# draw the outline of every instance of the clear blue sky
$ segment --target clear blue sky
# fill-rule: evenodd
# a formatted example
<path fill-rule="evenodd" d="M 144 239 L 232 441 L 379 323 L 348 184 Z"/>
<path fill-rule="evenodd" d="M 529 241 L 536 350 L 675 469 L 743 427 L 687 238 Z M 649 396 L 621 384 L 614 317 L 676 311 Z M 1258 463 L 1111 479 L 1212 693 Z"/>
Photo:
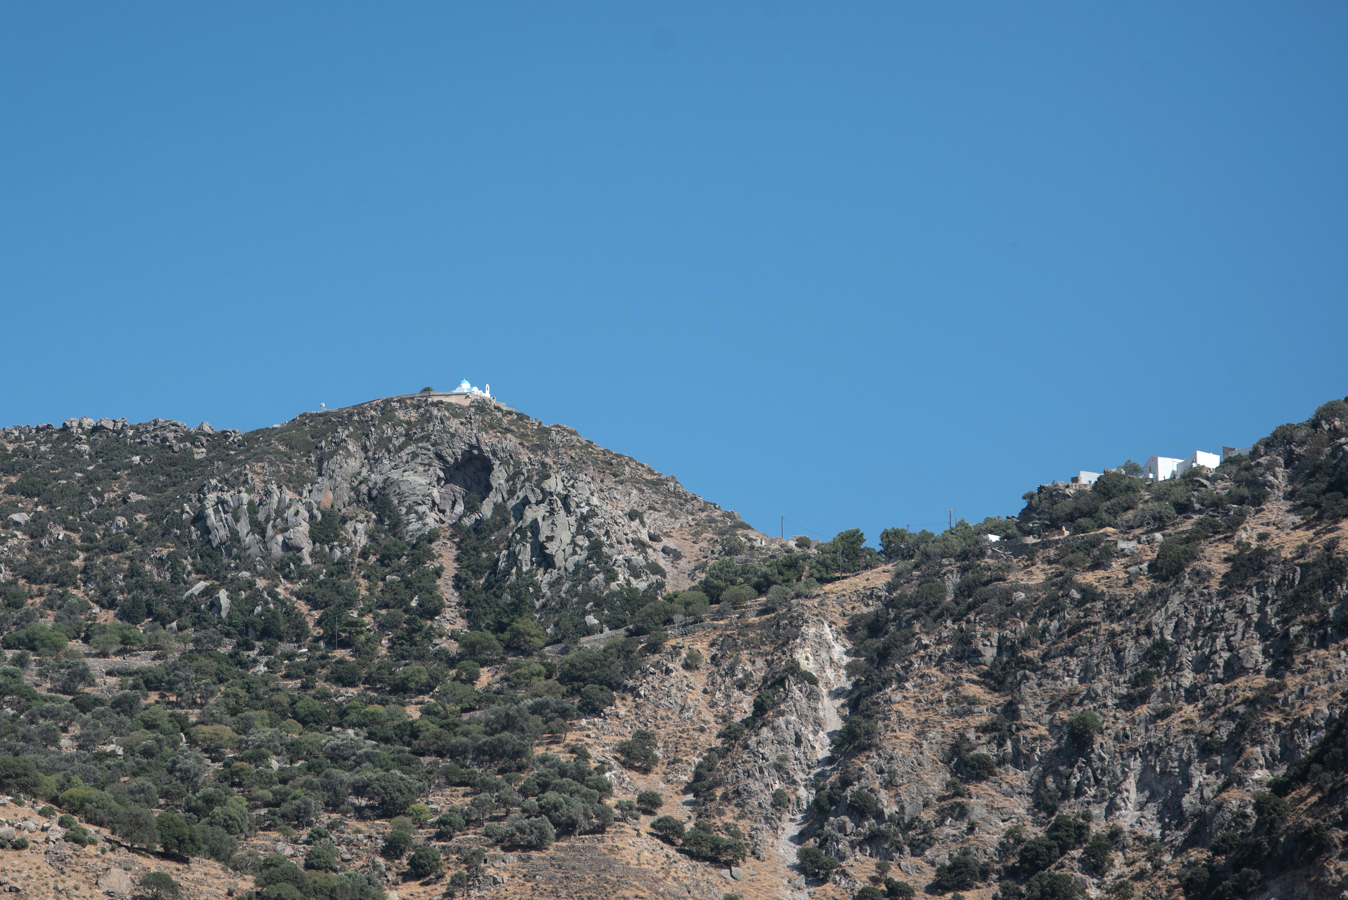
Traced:
<path fill-rule="evenodd" d="M 1341 3 L 1128 3 L 288 4 L 4 4 L 0 16 L 0 424 L 58 421 L 71 416 L 162 417 L 251 429 L 303 412 L 471 378 L 521 410 L 649 463 L 771 533 L 782 515 L 818 533 L 936 522 L 1018 512 L 1022 492 L 1077 470 L 1248 442 L 1348 391 L 1348 5 Z"/>

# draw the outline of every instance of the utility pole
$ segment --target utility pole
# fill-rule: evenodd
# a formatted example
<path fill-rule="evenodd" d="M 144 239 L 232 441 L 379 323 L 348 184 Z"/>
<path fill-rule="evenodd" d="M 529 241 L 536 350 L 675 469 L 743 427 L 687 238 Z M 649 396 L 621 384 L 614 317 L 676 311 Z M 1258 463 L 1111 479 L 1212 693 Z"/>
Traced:
<path fill-rule="evenodd" d="M 953 515 L 954 509 L 948 509 L 949 519 L 949 529 L 953 529 Z"/>
<path fill-rule="evenodd" d="M 780 526 L 780 537 L 784 540 L 784 516 L 782 516 Z"/>

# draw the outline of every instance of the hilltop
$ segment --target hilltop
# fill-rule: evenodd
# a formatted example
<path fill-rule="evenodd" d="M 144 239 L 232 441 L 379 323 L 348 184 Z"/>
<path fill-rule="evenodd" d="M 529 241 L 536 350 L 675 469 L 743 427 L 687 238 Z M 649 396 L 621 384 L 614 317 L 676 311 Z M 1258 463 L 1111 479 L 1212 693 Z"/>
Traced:
<path fill-rule="evenodd" d="M 1090 897 L 1336 897 L 1345 889 L 1343 800 L 1348 787 L 1343 707 L 1348 563 L 1340 546 L 1348 513 L 1348 403 L 1333 401 L 1218 467 L 1155 484 L 1116 470 L 1089 486 L 1042 486 L 1017 518 L 959 525 L 940 535 L 888 529 L 874 552 L 856 530 L 826 542 L 774 540 L 645 465 L 493 402 L 448 403 L 416 395 L 320 413 L 249 433 L 164 421 L 80 420 L 0 431 L 0 631 L 8 665 L 1 669 L 0 785 L 47 840 L 0 854 L 0 867 L 25 896 L 92 893 L 109 871 L 173 873 L 190 897 L 254 890 L 262 897 L 614 896 L 619 897 L 907 897 L 914 891 L 1006 900 Z"/>

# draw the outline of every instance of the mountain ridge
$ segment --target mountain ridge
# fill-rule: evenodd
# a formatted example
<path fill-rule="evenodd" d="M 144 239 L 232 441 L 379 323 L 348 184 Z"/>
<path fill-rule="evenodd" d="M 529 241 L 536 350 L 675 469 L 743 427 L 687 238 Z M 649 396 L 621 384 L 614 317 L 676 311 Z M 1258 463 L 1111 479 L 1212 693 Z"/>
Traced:
<path fill-rule="evenodd" d="M 185 849 L 229 863 L 264 898 L 400 895 L 583 896 L 905 897 L 912 889 L 1002 900 L 1186 895 L 1191 900 L 1335 896 L 1348 885 L 1335 849 L 1346 845 L 1337 806 L 1348 787 L 1341 709 L 1348 567 L 1340 550 L 1348 512 L 1348 403 L 1333 401 L 1216 469 L 1150 485 L 1120 470 L 1089 487 L 1040 486 L 1017 518 L 960 524 L 941 534 L 886 529 L 875 552 L 854 529 L 826 542 L 772 539 L 643 464 L 493 403 L 450 406 L 416 395 L 312 414 L 247 434 L 167 421 L 86 420 L 1 430 L 0 643 L 14 654 L 1 672 L 0 788 L 53 802 L 141 868 Z M 170 830 L 137 834 L 132 820 L 147 808 Z M 87 854 L 63 839 L 41 853 Z"/>

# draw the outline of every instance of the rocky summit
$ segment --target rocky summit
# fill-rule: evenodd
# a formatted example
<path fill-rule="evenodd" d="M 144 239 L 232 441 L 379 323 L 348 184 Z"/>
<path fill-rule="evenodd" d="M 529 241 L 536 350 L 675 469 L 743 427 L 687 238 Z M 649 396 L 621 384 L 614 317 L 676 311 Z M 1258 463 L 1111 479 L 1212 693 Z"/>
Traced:
<path fill-rule="evenodd" d="M 1089 485 L 1050 484 L 1028 493 L 1019 516 L 959 524 L 940 534 L 887 529 L 872 548 L 858 530 L 825 541 L 772 539 L 645 465 L 481 397 L 409 396 L 301 416 L 281 426 L 245 433 L 171 421 L 78 420 L 0 430 L 0 891 L 31 897 L 122 896 L 374 899 L 382 897 L 913 898 L 919 893 L 965 900 L 1334 898 L 1348 893 L 1348 402 L 1334 400 L 1219 465 L 1155 483 L 1126 463 Z"/>

